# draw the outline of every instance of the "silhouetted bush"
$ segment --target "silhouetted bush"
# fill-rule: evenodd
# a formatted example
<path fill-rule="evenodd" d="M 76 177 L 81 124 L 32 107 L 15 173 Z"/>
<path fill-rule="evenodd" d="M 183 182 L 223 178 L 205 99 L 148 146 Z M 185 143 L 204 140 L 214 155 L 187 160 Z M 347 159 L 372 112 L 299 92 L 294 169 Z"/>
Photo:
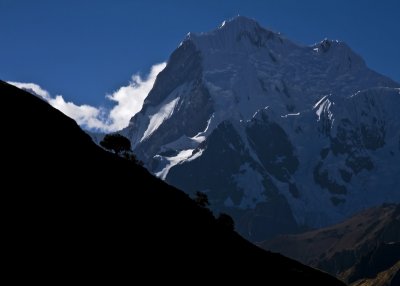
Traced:
<path fill-rule="evenodd" d="M 132 161 L 136 163 L 137 165 L 144 166 L 144 163 L 142 161 L 138 160 L 134 153 L 131 151 L 125 151 L 121 153 L 121 156 L 126 159 L 130 161 Z"/>
<path fill-rule="evenodd" d="M 108 150 L 110 150 L 119 155 L 120 153 L 124 151 L 126 152 L 130 151 L 131 145 L 131 143 L 129 139 L 119 134 L 115 133 L 116 134 L 107 134 L 104 138 L 100 143 L 101 146 Z"/>
<path fill-rule="evenodd" d="M 232 218 L 232 217 L 225 213 L 220 213 L 217 219 L 217 223 L 223 228 L 226 230 L 230 231 L 234 231 L 234 221 Z"/>
<path fill-rule="evenodd" d="M 208 197 L 204 192 L 197 191 L 195 196 L 194 201 L 201 207 L 205 207 L 209 206 L 209 202 Z"/>

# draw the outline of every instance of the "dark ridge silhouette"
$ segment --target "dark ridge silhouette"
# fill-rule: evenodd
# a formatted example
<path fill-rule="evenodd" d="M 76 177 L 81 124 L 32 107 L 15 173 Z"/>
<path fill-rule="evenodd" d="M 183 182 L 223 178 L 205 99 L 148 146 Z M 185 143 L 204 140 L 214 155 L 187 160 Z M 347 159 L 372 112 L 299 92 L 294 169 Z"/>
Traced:
<path fill-rule="evenodd" d="M 200 280 L 211 281 L 215 278 L 221 278 L 225 281 L 236 281 L 243 278 L 250 285 L 257 281 L 261 284 L 277 284 L 293 283 L 309 285 L 344 285 L 335 278 L 282 256 L 262 250 L 246 241 L 229 228 L 221 226 L 207 208 L 200 207 L 184 193 L 154 177 L 143 168 L 131 161 L 123 159 L 98 147 L 78 126 L 75 122 L 40 99 L 13 86 L 0 81 L 2 135 L 1 144 L 2 184 L 9 187 L 2 187 L 4 222 L 2 231 L 9 254 L 5 259 L 12 270 L 22 277 L 36 281 L 33 277 L 54 281 L 82 281 L 99 282 L 123 280 L 128 282 L 141 281 L 169 281 L 184 282 L 188 285 Z"/>

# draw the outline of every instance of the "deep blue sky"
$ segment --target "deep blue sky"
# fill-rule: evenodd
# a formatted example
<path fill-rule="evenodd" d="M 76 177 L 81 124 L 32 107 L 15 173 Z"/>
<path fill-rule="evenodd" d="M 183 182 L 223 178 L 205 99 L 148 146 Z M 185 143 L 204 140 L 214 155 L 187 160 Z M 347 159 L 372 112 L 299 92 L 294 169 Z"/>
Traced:
<path fill-rule="evenodd" d="M 139 72 L 146 74 L 153 64 L 167 60 L 170 54 L 189 31 L 196 32 L 208 31 L 218 26 L 224 19 L 228 19 L 238 14 L 254 18 L 263 26 L 279 32 L 296 42 L 309 45 L 319 41 L 326 37 L 345 41 L 364 58 L 370 67 L 400 82 L 400 0 L 339 0 L 331 1 L 315 0 L 292 1 L 286 0 L 234 1 L 204 0 L 200 1 L 182 0 L 168 1 L 156 0 L 130 1 L 119 0 L 97 1 L 73 0 L 0 0 L 0 79 L 9 81 L 34 82 L 49 90 L 51 94 L 62 94 L 65 98 L 78 104 L 87 103 L 94 105 L 105 104 L 104 95 L 129 82 L 132 74 Z"/>

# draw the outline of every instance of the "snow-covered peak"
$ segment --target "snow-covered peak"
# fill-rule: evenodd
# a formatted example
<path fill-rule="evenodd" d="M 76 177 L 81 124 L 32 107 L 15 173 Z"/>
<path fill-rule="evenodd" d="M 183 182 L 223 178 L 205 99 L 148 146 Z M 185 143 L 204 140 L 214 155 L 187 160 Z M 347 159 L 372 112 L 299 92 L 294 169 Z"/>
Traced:
<path fill-rule="evenodd" d="M 260 28 L 260 25 L 253 19 L 248 18 L 243 16 L 237 16 L 229 20 L 225 21 L 220 25 L 219 29 L 234 29 L 242 31 L 251 31 L 255 29 Z"/>
<path fill-rule="evenodd" d="M 400 201 L 399 194 L 393 191 L 398 184 L 393 178 L 400 156 L 399 116 L 396 107 L 400 105 L 399 84 L 369 69 L 361 58 L 343 42 L 327 39 L 310 46 L 299 45 L 275 33 L 261 27 L 255 20 L 236 16 L 211 32 L 188 35 L 186 39 L 172 54 L 165 69 L 160 73 L 141 110 L 121 133 L 131 140 L 135 153 L 154 174 L 189 192 L 197 190 L 206 191 L 216 209 L 235 208 L 246 212 L 246 222 L 237 228 L 258 241 L 270 220 L 271 208 L 279 210 L 278 225 L 282 224 L 282 214 L 295 219 L 297 223 L 314 227 L 338 221 L 357 209 L 382 202 L 384 198 Z M 247 217 L 252 208 L 258 209 L 254 214 L 260 228 Z M 263 207 L 267 214 L 261 224 Z"/>
<path fill-rule="evenodd" d="M 237 16 L 229 20 L 225 21 L 216 29 L 210 32 L 195 34 L 197 33 L 189 33 L 185 39 L 193 41 L 199 50 L 204 51 L 229 50 L 229 46 L 233 50 L 237 52 L 239 49 L 248 51 L 252 49 L 265 48 L 268 41 L 277 40 L 281 42 L 283 41 L 279 34 L 266 29 L 260 26 L 255 20 L 241 16 Z"/>
<path fill-rule="evenodd" d="M 378 86 L 398 87 L 396 83 L 368 69 L 363 60 L 344 43 L 339 41 L 326 39 L 312 46 L 304 46 L 294 43 L 278 34 L 263 28 L 255 20 L 239 16 L 225 22 L 213 31 L 197 34 L 189 33 L 186 38 L 171 56 L 165 69 L 158 77 L 143 106 L 142 112 L 132 119 L 127 136 L 132 139 L 134 147 L 141 142 L 149 141 L 145 144 L 157 145 L 150 142 L 154 138 L 161 138 L 165 141 L 177 140 L 183 136 L 179 132 L 190 138 L 203 131 L 212 115 L 209 133 L 220 123 L 226 120 L 234 121 L 251 120 L 256 111 L 267 106 L 271 107 L 269 113 L 273 112 L 277 118 L 284 117 L 308 110 L 325 95 L 330 94 L 330 98 L 335 97 L 346 97 L 357 91 Z M 192 140 L 188 140 L 187 148 L 192 148 Z M 166 137 L 156 135 L 165 131 Z M 188 113 L 192 123 L 187 123 Z M 176 133 L 171 132 L 171 127 Z"/>

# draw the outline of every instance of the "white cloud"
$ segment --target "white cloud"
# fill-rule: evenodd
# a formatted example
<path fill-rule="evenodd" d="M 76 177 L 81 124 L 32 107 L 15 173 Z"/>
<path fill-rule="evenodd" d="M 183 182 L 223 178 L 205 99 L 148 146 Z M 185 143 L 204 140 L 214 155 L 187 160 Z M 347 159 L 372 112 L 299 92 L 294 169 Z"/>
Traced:
<path fill-rule="evenodd" d="M 68 116 L 72 118 L 80 125 L 87 128 L 92 129 L 104 131 L 111 131 L 107 123 L 104 119 L 105 111 L 102 109 L 87 105 L 76 105 L 71 102 L 66 102 L 60 94 L 55 97 L 47 101 L 55 108 L 58 109 Z"/>
<path fill-rule="evenodd" d="M 32 83 L 8 82 L 19 88 L 24 89 L 44 99 L 51 105 L 73 119 L 84 128 L 106 132 L 110 132 L 117 131 L 127 126 L 131 117 L 141 110 L 144 100 L 147 96 L 153 86 L 157 76 L 165 67 L 167 63 L 161 63 L 153 66 L 148 76 L 144 79 L 139 75 L 134 75 L 129 85 L 120 88 L 111 94 L 105 97 L 117 103 L 110 111 L 100 107 L 95 107 L 88 105 L 77 105 L 72 102 L 65 101 L 62 95 L 57 95 L 53 97 L 45 90 L 36 84 Z"/>
<path fill-rule="evenodd" d="M 160 63 L 162 64 L 157 64 L 152 67 L 148 77 L 144 80 L 138 75 L 134 75 L 131 82 L 128 86 L 124 86 L 120 88 L 112 94 L 107 96 L 110 100 L 117 102 L 117 105 L 110 111 L 109 118 L 112 123 L 110 126 L 113 130 L 119 130 L 127 126 L 132 116 L 141 110 L 144 100 L 152 88 L 157 76 L 165 67 L 167 63 Z"/>
<path fill-rule="evenodd" d="M 12 82 L 8 82 L 8 83 L 17 87 L 21 89 L 23 89 L 40 97 L 46 100 L 47 100 L 51 99 L 50 95 L 46 90 L 42 89 L 39 85 L 32 83 L 28 83 Z"/>

